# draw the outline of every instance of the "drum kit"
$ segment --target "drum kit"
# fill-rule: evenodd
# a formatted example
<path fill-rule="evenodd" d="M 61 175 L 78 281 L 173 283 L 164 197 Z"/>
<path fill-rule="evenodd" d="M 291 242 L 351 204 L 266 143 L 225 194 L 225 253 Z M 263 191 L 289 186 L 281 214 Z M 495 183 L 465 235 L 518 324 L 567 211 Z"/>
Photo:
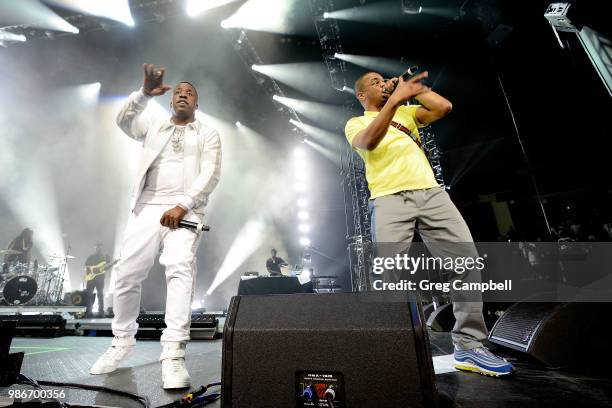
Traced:
<path fill-rule="evenodd" d="M 68 258 L 73 260 L 75 256 L 67 255 L 62 256 L 52 255 L 47 265 L 38 265 L 38 263 L 8 262 L 3 263 L 0 273 L 0 305 L 18 306 L 25 305 L 34 305 L 38 306 L 58 304 L 61 300 L 65 272 Z M 0 251 L 0 256 L 9 255 L 19 255 L 20 251 L 8 249 Z"/>

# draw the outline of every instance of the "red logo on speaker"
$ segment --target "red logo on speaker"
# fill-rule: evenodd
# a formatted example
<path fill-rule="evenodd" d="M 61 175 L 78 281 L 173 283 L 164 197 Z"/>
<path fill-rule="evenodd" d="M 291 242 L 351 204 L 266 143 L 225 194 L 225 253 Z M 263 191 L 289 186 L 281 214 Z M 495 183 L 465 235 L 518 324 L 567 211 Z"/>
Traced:
<path fill-rule="evenodd" d="M 317 397 L 322 399 L 325 398 L 325 392 L 329 385 L 321 383 L 317 383 L 313 385 L 315 386 L 314 387 Z"/>

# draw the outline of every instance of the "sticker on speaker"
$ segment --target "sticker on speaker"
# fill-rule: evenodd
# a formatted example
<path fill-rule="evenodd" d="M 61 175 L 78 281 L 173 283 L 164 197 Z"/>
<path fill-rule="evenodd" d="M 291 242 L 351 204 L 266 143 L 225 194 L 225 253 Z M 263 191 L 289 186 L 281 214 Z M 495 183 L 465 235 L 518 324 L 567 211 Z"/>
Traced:
<path fill-rule="evenodd" d="M 300 371 L 296 372 L 296 407 L 336 408 L 345 407 L 344 388 L 344 383 L 343 374 L 338 372 L 316 371 Z"/>

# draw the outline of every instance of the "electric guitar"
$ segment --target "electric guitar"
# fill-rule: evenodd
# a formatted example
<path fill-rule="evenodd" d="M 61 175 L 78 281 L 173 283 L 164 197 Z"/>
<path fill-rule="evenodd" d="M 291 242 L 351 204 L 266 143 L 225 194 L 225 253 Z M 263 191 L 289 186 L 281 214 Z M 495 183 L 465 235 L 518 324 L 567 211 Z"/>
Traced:
<path fill-rule="evenodd" d="M 105 271 L 109 269 L 119 261 L 119 259 L 117 259 L 106 265 L 106 261 L 103 261 L 96 265 L 86 266 L 86 270 L 85 281 L 91 281 L 97 276 L 105 273 Z"/>

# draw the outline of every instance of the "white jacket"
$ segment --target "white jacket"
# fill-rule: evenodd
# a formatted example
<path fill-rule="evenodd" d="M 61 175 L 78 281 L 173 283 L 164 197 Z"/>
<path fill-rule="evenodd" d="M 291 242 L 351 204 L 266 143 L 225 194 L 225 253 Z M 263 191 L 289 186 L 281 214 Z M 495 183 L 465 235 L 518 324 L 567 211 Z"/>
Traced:
<path fill-rule="evenodd" d="M 187 124 L 184 141 L 184 196 L 178 203 L 202 216 L 209 196 L 219 182 L 221 163 L 221 145 L 218 132 L 197 120 Z M 143 143 L 143 148 L 138 169 L 131 208 L 133 209 L 143 190 L 148 169 L 163 149 L 174 131 L 174 123 L 169 119 L 154 118 L 149 115 L 143 113 L 150 98 L 141 89 L 130 95 L 117 116 L 117 124 L 128 136 Z"/>

